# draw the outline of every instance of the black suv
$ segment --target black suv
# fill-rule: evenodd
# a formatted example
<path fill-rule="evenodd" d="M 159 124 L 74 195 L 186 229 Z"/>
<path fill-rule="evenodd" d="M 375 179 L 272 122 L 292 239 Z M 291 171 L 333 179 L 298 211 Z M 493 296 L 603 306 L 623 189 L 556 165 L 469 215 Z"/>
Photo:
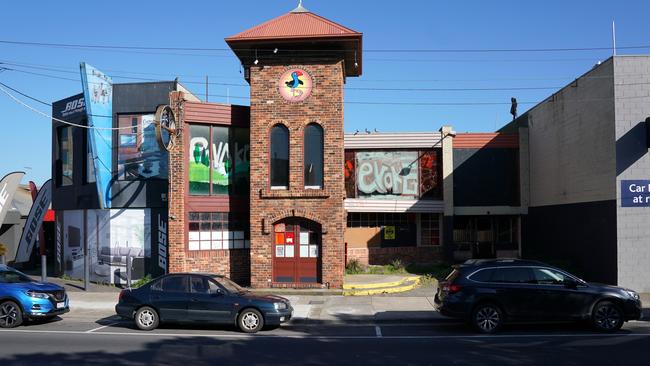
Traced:
<path fill-rule="evenodd" d="M 562 270 L 539 262 L 514 259 L 510 260 L 469 260 L 463 264 L 455 266 L 453 270 L 440 285 L 435 297 L 436 308 L 443 315 L 467 320 L 482 333 L 495 333 L 505 322 L 524 321 L 548 321 L 589 320 L 598 330 L 610 332 L 620 329 L 625 321 L 640 319 L 642 306 L 639 296 L 636 292 L 618 287 L 586 282 Z"/>

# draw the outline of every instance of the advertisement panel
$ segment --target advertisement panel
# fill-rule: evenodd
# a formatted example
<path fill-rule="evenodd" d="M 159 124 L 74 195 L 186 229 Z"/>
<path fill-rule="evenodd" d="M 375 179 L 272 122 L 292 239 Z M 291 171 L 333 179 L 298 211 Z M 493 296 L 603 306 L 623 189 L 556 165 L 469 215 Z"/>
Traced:
<path fill-rule="evenodd" d="M 29 261 L 35 243 L 37 239 L 40 228 L 43 222 L 44 217 L 50 205 L 52 197 L 52 182 L 51 179 L 43 184 L 38 193 L 32 205 L 23 230 L 16 254 L 15 263 L 23 263 Z"/>
<path fill-rule="evenodd" d="M 80 66 L 81 70 L 81 75 L 88 125 L 95 128 L 88 129 L 89 152 L 92 157 L 96 184 L 101 208 L 110 208 L 111 195 L 110 190 L 112 175 L 112 124 L 112 82 L 111 78 L 83 61 Z"/>
<path fill-rule="evenodd" d="M 90 281 L 99 283 L 116 284 L 127 284 L 127 266 L 131 262 L 131 281 L 136 281 L 151 273 L 152 246 L 152 209 L 112 209 L 110 210 L 64 210 L 61 221 L 57 219 L 57 224 L 61 226 L 61 235 L 64 246 L 63 251 L 63 265 L 65 274 L 73 278 L 82 279 L 84 275 L 84 256 L 89 255 L 89 265 Z"/>
<path fill-rule="evenodd" d="M 4 176 L 0 182 L 0 227 L 4 223 L 4 219 L 7 212 L 10 208 L 15 192 L 19 185 L 21 180 L 25 173 L 23 172 L 13 172 Z"/>

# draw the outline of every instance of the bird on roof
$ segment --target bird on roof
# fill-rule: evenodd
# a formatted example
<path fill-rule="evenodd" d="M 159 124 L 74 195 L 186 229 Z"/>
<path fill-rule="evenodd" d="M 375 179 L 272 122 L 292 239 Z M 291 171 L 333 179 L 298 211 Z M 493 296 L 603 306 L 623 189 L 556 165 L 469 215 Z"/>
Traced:
<path fill-rule="evenodd" d="M 298 70 L 291 73 L 292 80 L 288 81 L 285 82 L 286 85 L 292 89 L 295 89 L 304 84 L 304 82 L 298 78 L 304 74 L 300 71 Z"/>

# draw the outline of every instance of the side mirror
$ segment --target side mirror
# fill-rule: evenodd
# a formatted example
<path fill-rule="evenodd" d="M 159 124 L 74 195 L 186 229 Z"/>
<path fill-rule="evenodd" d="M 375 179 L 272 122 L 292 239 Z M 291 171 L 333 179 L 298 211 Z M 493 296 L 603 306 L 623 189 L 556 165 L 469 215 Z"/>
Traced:
<path fill-rule="evenodd" d="M 573 289 L 577 289 L 578 285 L 578 282 L 572 278 L 566 277 L 563 282 L 565 288 Z"/>

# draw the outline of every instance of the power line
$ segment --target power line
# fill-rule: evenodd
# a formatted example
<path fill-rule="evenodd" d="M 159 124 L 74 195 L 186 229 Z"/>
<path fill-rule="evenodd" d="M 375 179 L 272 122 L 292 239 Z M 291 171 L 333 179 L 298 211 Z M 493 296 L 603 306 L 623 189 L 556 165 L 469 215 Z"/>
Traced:
<path fill-rule="evenodd" d="M 51 106 L 51 104 L 43 101 L 34 97 L 30 96 L 19 91 L 1 82 L 0 81 L 0 85 L 4 86 L 4 87 L 13 91 L 23 96 L 39 103 L 43 104 L 47 106 Z"/>
<path fill-rule="evenodd" d="M 451 92 L 474 91 L 512 91 L 535 90 L 550 90 L 562 88 L 563 86 L 537 86 L 535 87 L 496 87 L 474 88 L 390 88 L 368 87 L 346 87 L 345 90 L 374 91 L 391 91 L 400 92 L 407 91 L 430 92 Z M 10 68 L 5 68 L 6 70 L 20 72 L 40 76 L 71 81 L 80 82 L 80 79 L 75 79 L 22 70 Z M 116 75 L 111 77 L 118 79 L 136 80 L 145 81 L 160 81 L 159 79 L 139 78 L 120 76 Z M 221 83 L 207 83 L 210 85 L 248 87 L 248 85 L 243 84 Z M 180 82 L 184 84 L 205 85 L 205 83 L 187 81 L 189 82 Z M 331 87 L 331 89 L 340 89 L 337 87 Z"/>
<path fill-rule="evenodd" d="M 535 48 L 495 48 L 473 49 L 469 48 L 451 49 L 367 49 L 363 52 L 374 53 L 515 53 L 532 52 L 536 53 L 545 52 L 570 52 L 611 50 L 611 46 L 601 47 Z M 30 42 L 26 41 L 0 40 L 0 44 L 7 44 L 29 46 L 101 49 L 128 50 L 181 51 L 201 51 L 218 52 L 241 51 L 251 51 L 251 49 L 223 48 L 187 47 L 133 46 L 66 43 Z M 303 52 L 342 52 L 342 50 L 320 49 L 281 49 L 278 51 Z M 650 49 L 650 45 L 634 45 L 630 46 L 622 46 L 616 48 L 618 49 Z M 259 52 L 275 51 L 275 48 L 258 49 Z M 345 50 L 349 52 L 352 50 Z"/>
<path fill-rule="evenodd" d="M 104 127 L 88 126 L 67 121 L 56 118 L 29 105 L 19 99 L 5 89 L 4 87 L 0 86 L 0 90 L 8 96 L 17 103 L 25 107 L 34 112 L 50 119 L 70 126 L 88 129 L 103 130 L 115 130 L 132 129 L 131 125 L 130 127 Z M 107 118 L 110 116 L 103 116 Z"/>

